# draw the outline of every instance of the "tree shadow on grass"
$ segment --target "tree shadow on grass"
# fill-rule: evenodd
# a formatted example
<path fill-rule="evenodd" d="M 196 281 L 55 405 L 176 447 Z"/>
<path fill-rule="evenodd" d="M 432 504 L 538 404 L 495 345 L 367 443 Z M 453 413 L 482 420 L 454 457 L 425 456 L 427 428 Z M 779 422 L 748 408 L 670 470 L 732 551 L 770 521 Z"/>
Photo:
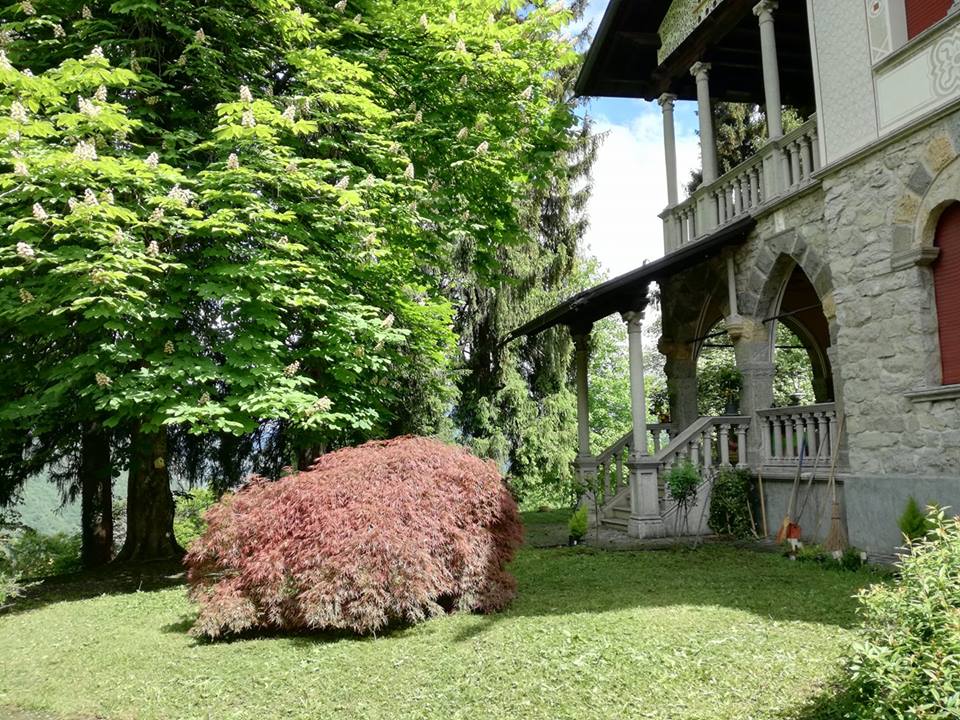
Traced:
<path fill-rule="evenodd" d="M 470 640 L 501 621 L 512 618 L 611 612 L 629 608 L 716 607 L 738 610 L 775 621 L 806 622 L 852 629 L 857 625 L 855 591 L 882 578 L 869 570 L 853 572 L 826 569 L 810 564 L 792 562 L 780 556 L 721 545 L 708 545 L 695 549 L 678 548 L 669 550 L 608 552 L 589 549 L 526 550 L 519 555 L 512 568 L 519 581 L 518 596 L 504 612 L 485 616 L 484 621 L 464 629 L 458 640 Z"/>
<path fill-rule="evenodd" d="M 172 560 L 137 564 L 108 565 L 102 568 L 46 578 L 35 581 L 27 581 L 23 595 L 11 601 L 8 605 L 0 607 L 0 616 L 30 611 L 55 603 L 80 601 L 106 595 L 119 595 L 140 592 L 151 592 L 185 584 L 185 573 L 181 562 Z"/>
<path fill-rule="evenodd" d="M 816 695 L 801 706 L 781 715 L 782 720 L 847 720 L 866 716 L 865 709 L 860 702 L 859 693 L 848 678 L 838 677 L 832 680 Z"/>

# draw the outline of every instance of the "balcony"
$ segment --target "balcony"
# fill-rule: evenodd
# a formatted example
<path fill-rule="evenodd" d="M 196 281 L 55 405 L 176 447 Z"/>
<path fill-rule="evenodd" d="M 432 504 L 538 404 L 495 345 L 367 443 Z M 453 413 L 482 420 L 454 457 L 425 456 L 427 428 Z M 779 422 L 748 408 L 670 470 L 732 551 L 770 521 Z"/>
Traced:
<path fill-rule="evenodd" d="M 759 152 L 712 182 L 703 184 L 686 200 L 665 210 L 660 216 L 664 222 L 665 253 L 672 252 L 689 243 L 706 236 L 748 215 L 755 215 L 816 184 L 814 175 L 821 165 L 815 115 L 804 123 L 791 132 L 769 143 Z"/>

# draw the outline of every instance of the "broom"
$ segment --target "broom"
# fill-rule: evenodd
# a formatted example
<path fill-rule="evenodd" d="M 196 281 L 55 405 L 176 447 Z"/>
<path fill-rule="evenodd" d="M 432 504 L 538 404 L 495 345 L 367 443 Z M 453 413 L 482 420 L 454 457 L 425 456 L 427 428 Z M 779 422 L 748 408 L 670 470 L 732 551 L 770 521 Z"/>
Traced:
<path fill-rule="evenodd" d="M 793 522 L 793 513 L 798 492 L 806 448 L 806 438 L 804 437 L 801 443 L 798 466 L 796 475 L 789 499 L 787 511 L 775 538 L 776 544 L 781 544 L 789 538 L 795 538 L 799 537 L 799 526 Z"/>
<path fill-rule="evenodd" d="M 832 553 L 845 551 L 848 547 L 848 541 L 841 517 L 839 500 L 838 500 L 835 477 L 841 437 L 843 432 L 845 417 L 841 416 L 834 445 L 828 487 L 832 494 L 831 528 L 823 545 L 827 551 Z"/>

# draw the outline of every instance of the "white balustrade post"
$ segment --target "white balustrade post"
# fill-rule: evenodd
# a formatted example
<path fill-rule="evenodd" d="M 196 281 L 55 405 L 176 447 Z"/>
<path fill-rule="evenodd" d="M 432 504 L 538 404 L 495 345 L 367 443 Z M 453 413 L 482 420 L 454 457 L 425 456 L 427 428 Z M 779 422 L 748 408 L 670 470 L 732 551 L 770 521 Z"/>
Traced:
<path fill-rule="evenodd" d="M 773 12 L 778 6 L 777 0 L 762 0 L 752 9 L 759 21 L 761 41 L 761 57 L 764 83 L 765 103 L 767 118 L 768 135 L 771 140 L 779 139 L 783 134 L 780 83 Z"/>
<path fill-rule="evenodd" d="M 590 328 L 572 331 L 575 350 L 575 358 L 577 405 L 578 451 L 575 463 L 578 478 L 584 490 L 594 491 L 592 482 L 597 470 L 596 461 L 590 452 L 589 403 L 588 379 L 589 365 L 589 346 Z"/>
<path fill-rule="evenodd" d="M 712 109 L 709 86 L 709 72 L 712 66 L 708 63 L 697 62 L 690 69 L 691 74 L 696 80 L 702 164 L 703 184 L 710 184 L 718 178 L 716 151 L 716 144 L 713 125 Z"/>
<path fill-rule="evenodd" d="M 658 102 L 662 108 L 664 145 L 667 180 L 668 207 L 674 207 L 678 202 L 678 181 L 677 158 L 674 113 L 674 103 L 678 96 L 670 94 L 664 94 L 659 97 Z"/>
<path fill-rule="evenodd" d="M 629 311 L 621 314 L 627 326 L 632 423 L 633 444 L 635 455 L 648 455 L 646 411 L 642 340 L 642 325 L 643 315 L 642 311 Z"/>
<path fill-rule="evenodd" d="M 738 442 L 738 459 L 737 468 L 743 468 L 748 466 L 747 433 L 747 426 L 741 423 L 736 426 L 736 431 Z"/>
<path fill-rule="evenodd" d="M 730 444 L 730 438 L 729 437 L 730 425 L 725 423 L 719 426 L 719 435 L 720 463 L 722 467 L 730 467 Z"/>

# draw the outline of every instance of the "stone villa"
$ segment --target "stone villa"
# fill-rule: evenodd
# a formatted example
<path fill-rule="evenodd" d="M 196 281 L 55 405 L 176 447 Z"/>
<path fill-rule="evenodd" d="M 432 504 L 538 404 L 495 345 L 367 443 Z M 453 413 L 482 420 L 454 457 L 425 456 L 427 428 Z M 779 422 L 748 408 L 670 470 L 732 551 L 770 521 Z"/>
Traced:
<path fill-rule="evenodd" d="M 577 83 L 580 95 L 656 99 L 662 109 L 669 205 L 662 212 L 665 256 L 572 298 L 513 332 L 511 338 L 533 335 L 555 325 L 567 326 L 575 339 L 579 419 L 578 473 L 601 491 L 603 522 L 643 538 L 679 533 L 676 508 L 662 488 L 663 472 L 679 458 L 688 458 L 702 469 L 701 512 L 709 499 L 709 480 L 717 466 L 737 465 L 762 474 L 771 534 L 783 518 L 802 446 L 809 457 L 821 451 L 814 500 L 799 519 L 807 539 L 822 539 L 831 525 L 824 483 L 835 446 L 844 521 L 851 543 L 874 554 L 888 554 L 901 542 L 897 521 L 908 499 L 960 507 L 960 0 L 611 0 Z M 609 449 L 589 448 L 588 388 L 589 334 L 594 321 L 619 313 L 628 326 L 633 431 Z M 725 321 L 743 379 L 738 415 L 697 417 L 697 357 L 719 321 Z M 753 103 L 765 108 L 768 140 L 757 153 L 723 175 L 718 167 L 711 104 L 720 101 Z M 641 331 L 649 284 L 659 284 L 663 331 L 658 350 L 665 356 L 670 406 L 670 425 L 651 425 L 646 422 Z M 811 362 L 817 404 L 773 408 L 775 328 L 784 323 L 800 340 Z M 679 194 L 673 113 L 677 99 L 698 101 L 703 183 L 686 199 Z M 784 133 L 783 107 L 800 113 L 806 122 Z"/>

